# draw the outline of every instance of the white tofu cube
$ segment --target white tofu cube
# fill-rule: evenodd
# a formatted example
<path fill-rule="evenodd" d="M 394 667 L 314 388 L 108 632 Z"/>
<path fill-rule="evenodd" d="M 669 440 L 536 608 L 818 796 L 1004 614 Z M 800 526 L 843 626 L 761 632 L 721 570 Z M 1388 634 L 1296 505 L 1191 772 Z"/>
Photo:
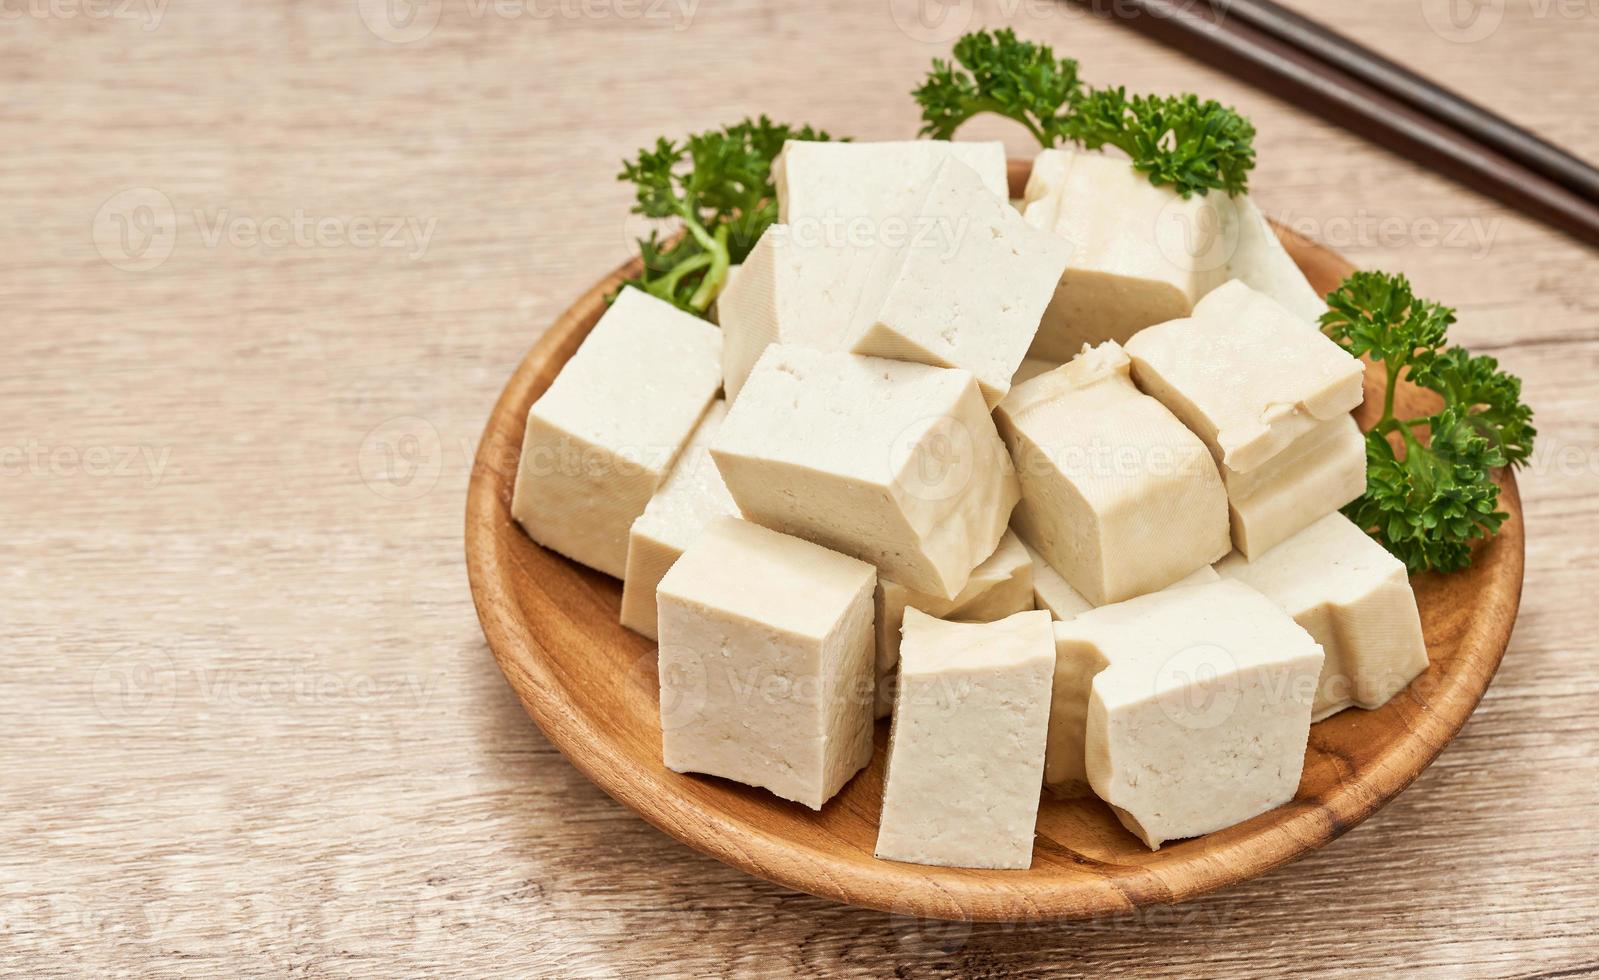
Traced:
<path fill-rule="evenodd" d="M 1185 200 L 1170 187 L 1153 185 L 1123 159 L 1092 153 L 1045 149 L 1037 155 L 1024 197 L 1024 217 L 1029 224 L 1057 235 L 1072 245 L 1072 257 L 1038 329 L 1031 355 L 1065 362 L 1085 346 L 1109 340 L 1123 342 L 1144 327 L 1187 315 L 1214 283 L 1225 257 L 1219 227 L 1199 194 Z"/>
<path fill-rule="evenodd" d="M 1222 577 L 1240 580 L 1271 598 L 1323 646 L 1326 656 L 1312 711 L 1316 721 L 1353 706 L 1369 709 L 1380 707 L 1429 667 L 1416 601 L 1403 564 L 1340 513 L 1326 516 L 1265 553 L 1249 558 L 1237 554 L 1229 555 L 1216 566 Z"/>
<path fill-rule="evenodd" d="M 658 592 L 662 746 L 664 764 L 674 771 L 710 774 L 765 788 L 777 795 L 817 810 L 869 761 L 872 751 L 873 656 L 872 599 L 876 573 L 869 565 L 806 542 L 733 518 L 713 518 L 661 581 Z"/>
<path fill-rule="evenodd" d="M 912 216 L 912 234 L 895 246 L 878 249 L 850 329 L 852 352 L 969 370 L 975 375 L 990 407 L 1009 390 L 1011 378 L 1023 360 L 1070 255 L 1070 245 L 1053 234 L 1028 225 L 1004 199 L 993 194 L 973 169 L 951 158 L 940 165 Z"/>
<path fill-rule="evenodd" d="M 940 619 L 965 622 L 988 622 L 1033 609 L 1033 559 L 1014 533 L 1007 531 L 993 553 L 975 568 L 960 594 L 953 599 L 917 592 L 880 576 L 876 593 L 877 677 L 877 718 L 886 717 L 892 710 L 902 625 L 906 609 L 913 608 Z"/>
<path fill-rule="evenodd" d="M 1344 414 L 1311 430 L 1263 465 L 1242 475 L 1224 466 L 1220 468 L 1229 498 L 1234 549 L 1246 556 L 1261 554 L 1360 496 L 1366 489 L 1366 440 L 1352 417 Z"/>
<path fill-rule="evenodd" d="M 1216 209 L 1229 255 L 1216 285 L 1235 279 L 1276 301 L 1300 319 L 1315 323 L 1327 309 L 1324 299 L 1310 284 L 1302 271 L 1281 243 L 1266 217 L 1248 195 L 1237 195 L 1229 198 L 1213 193 L 1202 198 L 1206 205 Z"/>
<path fill-rule="evenodd" d="M 772 344 L 761 357 L 713 444 L 712 452 L 729 491 L 746 518 L 872 563 L 887 577 L 913 590 L 952 598 L 960 594 L 973 568 L 996 549 L 1019 494 L 1016 476 L 973 376 L 967 371 Z"/>
<path fill-rule="evenodd" d="M 948 624 L 913 609 L 906 614 L 899 681 L 901 693 L 895 706 L 876 857 L 919 864 L 990 869 L 1026 869 L 1031 864 L 1048 718 L 1054 650 L 1049 618 L 1043 612 L 1025 612 L 988 624 Z"/>
<path fill-rule="evenodd" d="M 940 164 L 954 158 L 974 170 L 994 196 L 1004 201 L 1008 196 L 1007 158 L 1002 142 L 957 142 L 933 140 L 874 142 L 787 141 L 773 168 L 781 223 L 796 226 L 796 232 L 814 240 L 861 243 L 904 231 L 903 223 L 881 228 L 874 219 L 904 216 L 917 204 Z"/>
<path fill-rule="evenodd" d="M 1036 552 L 1032 552 L 1034 558 L 1033 581 L 1034 608 L 1050 613 L 1054 620 L 1068 620 L 1095 607 L 1075 589 Z"/>
<path fill-rule="evenodd" d="M 1167 840 L 1192 837 L 1231 826 L 1290 800 L 1299 782 L 1323 652 L 1315 640 L 1266 597 L 1234 580 L 1159 592 L 1097 609 L 1053 626 L 1057 653 L 1045 782 L 1055 788 L 1085 777 L 1096 794 L 1111 805 L 1124 825 L 1154 850 Z"/>
<path fill-rule="evenodd" d="M 790 234 L 787 225 L 770 225 L 717 301 L 719 322 L 724 334 L 722 357 L 724 387 L 729 402 L 736 399 L 750 370 L 768 345 L 778 343 L 832 351 L 846 346 L 846 329 L 865 283 L 874 250 L 816 240 L 802 240 Z"/>
<path fill-rule="evenodd" d="M 1196 305 L 1192 316 L 1143 329 L 1125 345 L 1138 387 L 1157 398 L 1206 442 L 1218 462 L 1241 474 L 1259 467 L 1319 425 L 1346 414 L 1362 403 L 1363 369 L 1360 361 L 1270 298 L 1235 280 L 1217 288 Z"/>
<path fill-rule="evenodd" d="M 512 514 L 534 541 L 607 574 L 622 578 L 626 566 L 629 531 L 690 437 L 721 384 L 719 329 L 637 289 L 624 288 L 546 391 L 530 408 L 513 495 Z"/>
<path fill-rule="evenodd" d="M 1033 560 L 1032 585 L 1034 608 L 1049 612 L 1055 621 L 1069 620 L 1096 607 L 1071 586 L 1025 543 L 1020 543 Z M 1220 581 L 1220 576 L 1212 566 L 1205 566 L 1164 588 L 1174 589 Z"/>
<path fill-rule="evenodd" d="M 721 479 L 708 449 L 726 414 L 726 402 L 719 400 L 713 402 L 668 476 L 631 528 L 620 613 L 621 624 L 652 639 L 657 637 L 656 589 L 662 577 L 711 519 L 720 516 L 738 516 L 738 510 Z"/>
<path fill-rule="evenodd" d="M 1114 342 L 1087 351 L 1065 366 L 1018 386 L 999 404 L 994 416 L 1017 468 L 1023 494 L 1013 519 L 1019 535 L 1089 602 L 1100 605 L 1156 591 L 1215 561 L 1230 549 L 1226 495 L 1216 467 L 1202 443 L 1160 403 L 1136 390 L 1130 379 L 1128 357 Z"/>
<path fill-rule="evenodd" d="M 731 263 L 725 275 L 722 291 L 713 301 L 709 309 L 709 320 L 720 325 L 720 311 L 723 297 L 728 290 L 732 289 L 742 268 L 742 263 Z"/>

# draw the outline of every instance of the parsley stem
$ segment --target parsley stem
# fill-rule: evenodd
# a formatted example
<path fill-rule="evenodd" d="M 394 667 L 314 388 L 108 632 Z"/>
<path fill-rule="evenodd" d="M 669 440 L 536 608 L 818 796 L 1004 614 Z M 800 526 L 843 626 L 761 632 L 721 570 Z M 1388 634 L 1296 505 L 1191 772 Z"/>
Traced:
<path fill-rule="evenodd" d="M 1380 424 L 1391 421 L 1395 418 L 1393 409 L 1397 384 L 1403 364 L 1389 364 L 1387 368 L 1387 374 L 1383 410 Z"/>
<path fill-rule="evenodd" d="M 674 295 L 677 283 L 686 275 L 707 267 L 712 264 L 712 255 L 707 253 L 702 253 L 686 260 L 673 267 L 668 273 L 659 280 L 657 288 L 663 298 L 669 299 Z"/>
<path fill-rule="evenodd" d="M 728 247 L 729 225 L 723 224 L 717 228 L 710 256 L 709 270 L 690 299 L 690 304 L 699 310 L 708 309 L 711 302 L 720 291 L 727 274 L 730 263 L 730 256 Z"/>

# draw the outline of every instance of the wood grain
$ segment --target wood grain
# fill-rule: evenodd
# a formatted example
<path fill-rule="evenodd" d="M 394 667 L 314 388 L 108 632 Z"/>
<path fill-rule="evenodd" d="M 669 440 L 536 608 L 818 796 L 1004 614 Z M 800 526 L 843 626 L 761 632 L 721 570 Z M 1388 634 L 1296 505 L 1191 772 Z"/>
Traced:
<path fill-rule="evenodd" d="M 873 761 L 818 813 L 732 781 L 671 772 L 662 763 L 655 644 L 618 625 L 622 584 L 533 543 L 510 516 L 511 499 L 527 413 L 606 309 L 605 297 L 639 269 L 635 259 L 601 280 L 559 318 L 516 369 L 487 423 L 467 496 L 466 564 L 482 624 L 495 658 L 531 716 L 567 758 L 602 788 L 671 836 L 747 872 L 811 894 L 877 910 L 943 920 L 1048 921 L 1092 918 L 1187 900 L 1263 873 L 1337 837 L 1376 811 L 1419 775 L 1453 738 L 1485 692 L 1509 641 L 1522 589 L 1523 543 L 1520 502 L 1513 477 L 1502 474 L 1504 527 L 1461 574 L 1419 576 L 1414 584 L 1431 662 L 1429 670 L 1378 711 L 1347 711 L 1313 726 L 1300 786 L 1292 802 L 1232 828 L 1149 852 L 1096 800 L 1063 801 L 1044 793 L 1032 866 L 1024 873 L 923 867 L 874 858 L 888 735 L 887 720 L 878 723 Z M 1285 244 L 1320 293 L 1332 291 L 1353 268 L 1334 253 L 1284 233 Z M 1395 400 L 1401 415 L 1422 414 L 1426 394 L 1405 384 Z M 1009 176 L 1013 195 L 1025 186 L 1029 162 L 1012 159 Z M 1372 364 L 1366 378 L 1379 407 L 1385 374 Z"/>
<path fill-rule="evenodd" d="M 703 2 L 685 29 L 636 17 L 500 17 L 450 0 L 430 36 L 405 45 L 374 38 L 354 4 L 172 0 L 159 24 L 54 15 L 0 21 L 0 335 L 10 358 L 0 376 L 0 793 L 0 973 L 25 976 L 861 976 L 1308 975 L 1486 977 L 1591 973 L 1599 924 L 1599 765 L 1592 581 L 1599 564 L 1599 316 L 1593 253 L 1445 180 L 1131 33 L 1046 6 L 978 0 L 971 24 L 1012 27 L 1082 58 L 1084 75 L 1142 91 L 1192 90 L 1240 107 L 1261 131 L 1252 192 L 1271 215 L 1366 267 L 1406 271 L 1424 294 L 1461 307 L 1453 336 L 1522 376 L 1540 428 L 1538 451 L 1520 481 L 1528 537 L 1523 609 L 1497 678 L 1472 718 L 1434 765 L 1380 814 L 1302 860 L 1204 899 L 1073 925 L 949 924 L 856 909 L 767 883 L 678 844 L 592 785 L 530 723 L 485 646 L 466 583 L 461 520 L 474 449 L 510 368 L 628 243 L 627 189 L 606 177 L 634 147 L 760 111 L 868 139 L 910 138 L 916 125 L 907 92 L 947 43 L 917 40 L 899 26 L 916 4 Z M 1443 4 L 1360 0 L 1333 6 L 1293 5 L 1590 159 L 1599 155 L 1590 87 L 1599 22 L 1589 9 L 1519 0 L 1483 5 L 1484 37 L 1462 41 L 1430 26 Z M 437 223 L 426 250 L 207 241 L 215 218 L 291 217 L 297 208 L 312 217 L 405 217 Z M 176 248 L 160 267 L 131 274 L 102 259 L 90 230 L 101 205 L 132 186 L 160 189 L 180 216 Z M 1021 133 L 985 121 L 971 130 L 1030 153 Z M 381 469 L 385 446 L 416 469 Z"/>

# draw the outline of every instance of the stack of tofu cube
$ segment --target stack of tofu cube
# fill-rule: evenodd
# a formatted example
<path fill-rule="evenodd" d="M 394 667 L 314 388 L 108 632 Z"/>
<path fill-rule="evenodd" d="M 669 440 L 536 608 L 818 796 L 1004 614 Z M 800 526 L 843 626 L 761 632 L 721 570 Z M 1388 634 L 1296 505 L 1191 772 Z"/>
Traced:
<path fill-rule="evenodd" d="M 1246 197 L 1181 198 L 1108 155 L 1046 151 L 1038 157 L 1022 202 L 1011 204 L 1000 143 L 788 143 L 774 168 L 780 220 L 765 232 L 718 301 L 716 327 L 634 289 L 624 289 L 529 414 L 511 512 L 536 542 L 623 581 L 621 623 L 658 641 L 663 763 L 673 770 L 730 778 L 819 810 L 872 760 L 874 720 L 891 715 L 877 856 L 960 868 L 1029 868 L 1042 787 L 1062 796 L 1097 794 L 1150 849 L 1247 820 L 1293 798 L 1312 722 L 1349 707 L 1377 708 L 1428 666 L 1415 600 L 1401 564 L 1337 512 L 1364 489 L 1364 441 L 1349 413 L 1362 401 L 1362 366 L 1316 329 L 1321 303 Z"/>

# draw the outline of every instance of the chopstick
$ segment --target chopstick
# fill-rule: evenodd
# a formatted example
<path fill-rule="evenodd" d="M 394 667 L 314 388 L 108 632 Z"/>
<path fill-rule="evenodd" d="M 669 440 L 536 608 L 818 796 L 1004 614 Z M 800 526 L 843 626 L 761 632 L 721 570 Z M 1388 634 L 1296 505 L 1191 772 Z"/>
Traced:
<path fill-rule="evenodd" d="M 1599 169 L 1486 109 L 1335 32 L 1271 0 L 1207 0 L 1220 19 L 1237 18 L 1452 127 L 1513 160 L 1553 180 L 1581 196 L 1599 204 Z"/>
<path fill-rule="evenodd" d="M 1599 246 L 1599 205 L 1486 144 L 1316 57 L 1232 15 L 1238 0 L 1228 0 L 1227 15 L 1219 17 L 1209 6 L 1182 0 L 1073 0 L 1102 17 L 1120 21 L 1161 42 L 1309 110 L 1338 125 L 1531 215 L 1590 245 Z"/>

